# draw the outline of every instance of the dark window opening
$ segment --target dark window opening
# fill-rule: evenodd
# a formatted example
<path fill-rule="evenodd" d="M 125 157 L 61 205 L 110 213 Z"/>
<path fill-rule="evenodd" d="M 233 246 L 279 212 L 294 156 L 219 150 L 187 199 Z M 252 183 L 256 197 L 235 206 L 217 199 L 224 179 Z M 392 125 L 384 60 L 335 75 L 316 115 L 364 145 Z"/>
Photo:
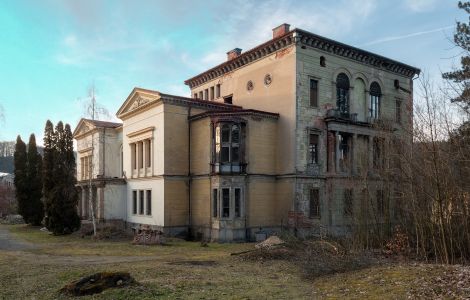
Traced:
<path fill-rule="evenodd" d="M 345 133 L 340 133 L 339 136 L 339 163 L 340 171 L 342 172 L 346 172 L 349 170 L 350 156 L 350 135 L 349 135 Z"/>
<path fill-rule="evenodd" d="M 241 189 L 239 188 L 235 188 L 234 193 L 235 191 L 234 197 L 235 197 L 234 201 L 235 217 L 241 217 Z"/>
<path fill-rule="evenodd" d="M 222 217 L 225 218 L 229 218 L 230 216 L 230 189 L 226 188 L 222 189 Z"/>
<path fill-rule="evenodd" d="M 213 201 L 213 209 L 212 214 L 213 212 L 213 217 L 217 217 L 218 215 L 218 204 L 217 206 L 218 198 L 218 191 L 217 189 L 213 189 L 213 197 L 212 195 Z"/>
<path fill-rule="evenodd" d="M 214 100 L 214 87 L 210 87 L 210 100 Z"/>
<path fill-rule="evenodd" d="M 144 213 L 144 192 L 145 191 L 141 190 L 139 192 L 139 214 L 143 215 Z"/>
<path fill-rule="evenodd" d="M 318 107 L 318 81 L 313 79 L 310 79 L 310 106 L 313 107 Z"/>
<path fill-rule="evenodd" d="M 227 104 L 233 104 L 232 99 L 232 95 L 224 97 L 224 103 Z"/>
<path fill-rule="evenodd" d="M 204 100 L 209 100 L 209 93 L 208 89 L 205 89 L 204 92 Z"/>
<path fill-rule="evenodd" d="M 152 201 L 151 190 L 147 190 L 146 205 L 146 215 L 151 215 L 152 213 Z"/>
<path fill-rule="evenodd" d="M 137 191 L 132 191 L 133 196 L 132 199 L 133 203 L 132 201 L 132 212 L 133 214 L 137 214 Z"/>
<path fill-rule="evenodd" d="M 316 134 L 310 134 L 309 139 L 309 163 L 312 164 L 317 164 L 318 162 L 318 135 Z"/>
<path fill-rule="evenodd" d="M 317 189 L 311 189 L 310 192 L 310 201 L 309 213 L 309 217 L 312 218 L 316 218 L 320 217 L 320 207 L 319 190 Z"/>
<path fill-rule="evenodd" d="M 350 86 L 349 79 L 346 74 L 342 73 L 340 73 L 337 77 L 336 81 L 337 99 L 337 108 L 340 114 L 345 117 L 349 117 L 349 92 Z"/>
<path fill-rule="evenodd" d="M 321 56 L 320 59 L 320 66 L 322 67 L 326 67 L 326 60 L 324 56 Z"/>
<path fill-rule="evenodd" d="M 221 86 L 222 85 L 218 84 L 216 86 L 216 92 L 215 97 L 218 98 L 220 97 L 220 90 Z"/>
<path fill-rule="evenodd" d="M 346 216 L 352 216 L 353 214 L 353 190 L 351 189 L 346 189 L 344 190 L 343 199 L 343 214 Z"/>

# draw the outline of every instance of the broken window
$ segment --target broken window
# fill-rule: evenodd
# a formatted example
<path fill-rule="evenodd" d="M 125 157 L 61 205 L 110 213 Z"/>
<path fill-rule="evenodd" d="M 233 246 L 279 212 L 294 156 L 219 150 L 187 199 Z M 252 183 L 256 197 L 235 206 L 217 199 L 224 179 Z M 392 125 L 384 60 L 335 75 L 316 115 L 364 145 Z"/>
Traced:
<path fill-rule="evenodd" d="M 312 218 L 316 218 L 320 217 L 320 207 L 319 190 L 317 189 L 311 189 L 310 192 L 310 198 L 309 205 L 310 203 L 309 212 L 309 217 Z"/>
<path fill-rule="evenodd" d="M 384 198 L 384 194 L 383 190 L 377 190 L 376 192 L 377 210 L 378 216 L 383 217 L 385 213 Z"/>
<path fill-rule="evenodd" d="M 339 161 L 340 171 L 343 172 L 347 172 L 349 169 L 350 151 L 350 147 L 349 145 L 350 141 L 350 137 L 348 134 L 344 133 L 339 133 Z"/>
<path fill-rule="evenodd" d="M 310 106 L 313 107 L 318 107 L 318 81 L 314 79 L 310 79 Z"/>
<path fill-rule="evenodd" d="M 232 97 L 232 95 L 224 97 L 224 103 L 229 104 L 233 104 Z"/>
<path fill-rule="evenodd" d="M 369 112 L 370 112 L 369 116 L 373 119 L 378 119 L 380 115 L 380 107 L 381 89 L 378 83 L 377 82 L 373 82 L 370 87 L 370 105 Z"/>
<path fill-rule="evenodd" d="M 337 99 L 337 108 L 339 112 L 342 116 L 347 117 L 349 116 L 349 92 L 350 86 L 349 79 L 346 74 L 342 73 L 340 73 L 337 77 L 336 81 Z"/>
<path fill-rule="evenodd" d="M 213 189 L 212 201 L 213 206 L 212 207 L 212 213 L 213 217 L 218 217 L 218 189 Z"/>
<path fill-rule="evenodd" d="M 318 162 L 318 135 L 316 134 L 310 134 L 309 137 L 309 163 L 312 164 L 317 164 Z"/>
<path fill-rule="evenodd" d="M 137 191 L 132 191 L 132 212 L 133 214 L 137 214 Z"/>
<path fill-rule="evenodd" d="M 241 146 L 241 138 L 242 128 L 244 128 L 243 124 L 228 122 L 226 123 L 220 123 L 216 125 L 214 142 L 215 148 L 213 160 L 215 168 L 214 172 L 223 172 L 227 173 L 234 172 L 241 172 L 241 161 L 242 159 L 240 150 Z"/>
<path fill-rule="evenodd" d="M 151 215 L 152 213 L 152 203 L 151 190 L 147 190 L 146 193 L 147 191 L 146 200 L 146 215 Z"/>
<path fill-rule="evenodd" d="M 235 217 L 241 217 L 241 189 L 239 188 L 235 188 L 234 193 L 234 201 Z"/>
<path fill-rule="evenodd" d="M 230 189 L 228 188 L 223 188 L 222 191 L 222 217 L 225 218 L 229 218 L 230 216 Z"/>
<path fill-rule="evenodd" d="M 353 190 L 351 189 L 345 189 L 343 193 L 343 212 L 344 216 L 352 216 L 353 214 Z"/>

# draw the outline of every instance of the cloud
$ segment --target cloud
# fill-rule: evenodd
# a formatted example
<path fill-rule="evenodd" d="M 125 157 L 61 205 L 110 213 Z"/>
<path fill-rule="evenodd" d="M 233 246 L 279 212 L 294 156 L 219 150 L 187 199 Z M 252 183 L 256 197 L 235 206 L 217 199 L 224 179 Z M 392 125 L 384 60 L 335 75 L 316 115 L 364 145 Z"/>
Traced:
<path fill-rule="evenodd" d="M 410 10 L 414 12 L 418 12 L 418 13 L 432 10 L 436 5 L 438 1 L 436 0 L 404 0 L 404 4 L 405 8 Z"/>
<path fill-rule="evenodd" d="M 368 46 L 387 42 L 405 39 L 410 38 L 437 32 L 442 32 L 446 30 L 447 29 L 455 28 L 455 25 L 451 25 L 453 26 L 449 26 L 437 28 L 431 30 L 416 32 L 408 34 L 393 36 L 382 38 L 363 44 L 362 46 Z"/>

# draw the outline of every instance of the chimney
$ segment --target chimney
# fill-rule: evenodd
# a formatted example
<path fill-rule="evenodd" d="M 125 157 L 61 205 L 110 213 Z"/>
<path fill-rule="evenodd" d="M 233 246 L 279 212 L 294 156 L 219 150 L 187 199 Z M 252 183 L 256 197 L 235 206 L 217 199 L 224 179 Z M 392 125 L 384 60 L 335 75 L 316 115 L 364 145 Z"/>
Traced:
<path fill-rule="evenodd" d="M 290 24 L 285 23 L 279 26 L 272 29 L 273 33 L 273 39 L 274 39 L 283 35 L 289 32 L 290 28 Z"/>
<path fill-rule="evenodd" d="M 241 55 L 242 49 L 238 48 L 236 48 L 228 52 L 227 53 L 227 61 L 229 61 L 236 58 Z"/>

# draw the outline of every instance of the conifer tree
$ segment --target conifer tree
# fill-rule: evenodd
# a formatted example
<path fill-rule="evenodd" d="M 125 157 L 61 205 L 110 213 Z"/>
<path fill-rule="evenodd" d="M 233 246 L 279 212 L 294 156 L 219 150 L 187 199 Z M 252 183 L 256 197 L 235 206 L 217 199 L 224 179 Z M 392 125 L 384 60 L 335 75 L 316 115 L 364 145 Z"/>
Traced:
<path fill-rule="evenodd" d="M 18 205 L 18 213 L 22 216 L 26 223 L 29 223 L 29 213 L 27 203 L 28 199 L 27 180 L 27 159 L 26 146 L 19 135 L 18 136 L 16 142 L 14 156 L 14 163 L 15 169 L 14 174 L 15 176 L 14 181 L 16 192 L 16 198 Z"/>
<path fill-rule="evenodd" d="M 78 196 L 78 192 L 76 186 L 76 163 L 73 148 L 73 136 L 70 125 L 66 123 L 64 130 L 64 136 L 63 134 L 64 142 L 64 173 L 65 171 L 64 180 L 64 192 L 65 200 L 64 209 L 65 219 L 67 223 L 66 225 L 69 230 L 72 231 L 78 230 L 80 227 L 80 219 L 77 212 Z"/>
<path fill-rule="evenodd" d="M 40 154 L 38 153 L 36 144 L 35 135 L 31 134 L 29 141 L 28 147 L 27 160 L 27 171 L 28 197 L 27 201 L 28 213 L 28 222 L 36 226 L 40 225 L 43 219 L 44 215 L 44 209 L 42 199 L 42 159 Z"/>
<path fill-rule="evenodd" d="M 54 180 L 53 171 L 54 167 L 55 139 L 55 134 L 52 122 L 49 119 L 46 123 L 43 142 L 44 146 L 43 161 L 43 190 L 45 209 L 46 218 L 45 219 L 45 226 L 50 229 L 49 217 L 52 213 L 52 190 L 54 187 Z"/>

